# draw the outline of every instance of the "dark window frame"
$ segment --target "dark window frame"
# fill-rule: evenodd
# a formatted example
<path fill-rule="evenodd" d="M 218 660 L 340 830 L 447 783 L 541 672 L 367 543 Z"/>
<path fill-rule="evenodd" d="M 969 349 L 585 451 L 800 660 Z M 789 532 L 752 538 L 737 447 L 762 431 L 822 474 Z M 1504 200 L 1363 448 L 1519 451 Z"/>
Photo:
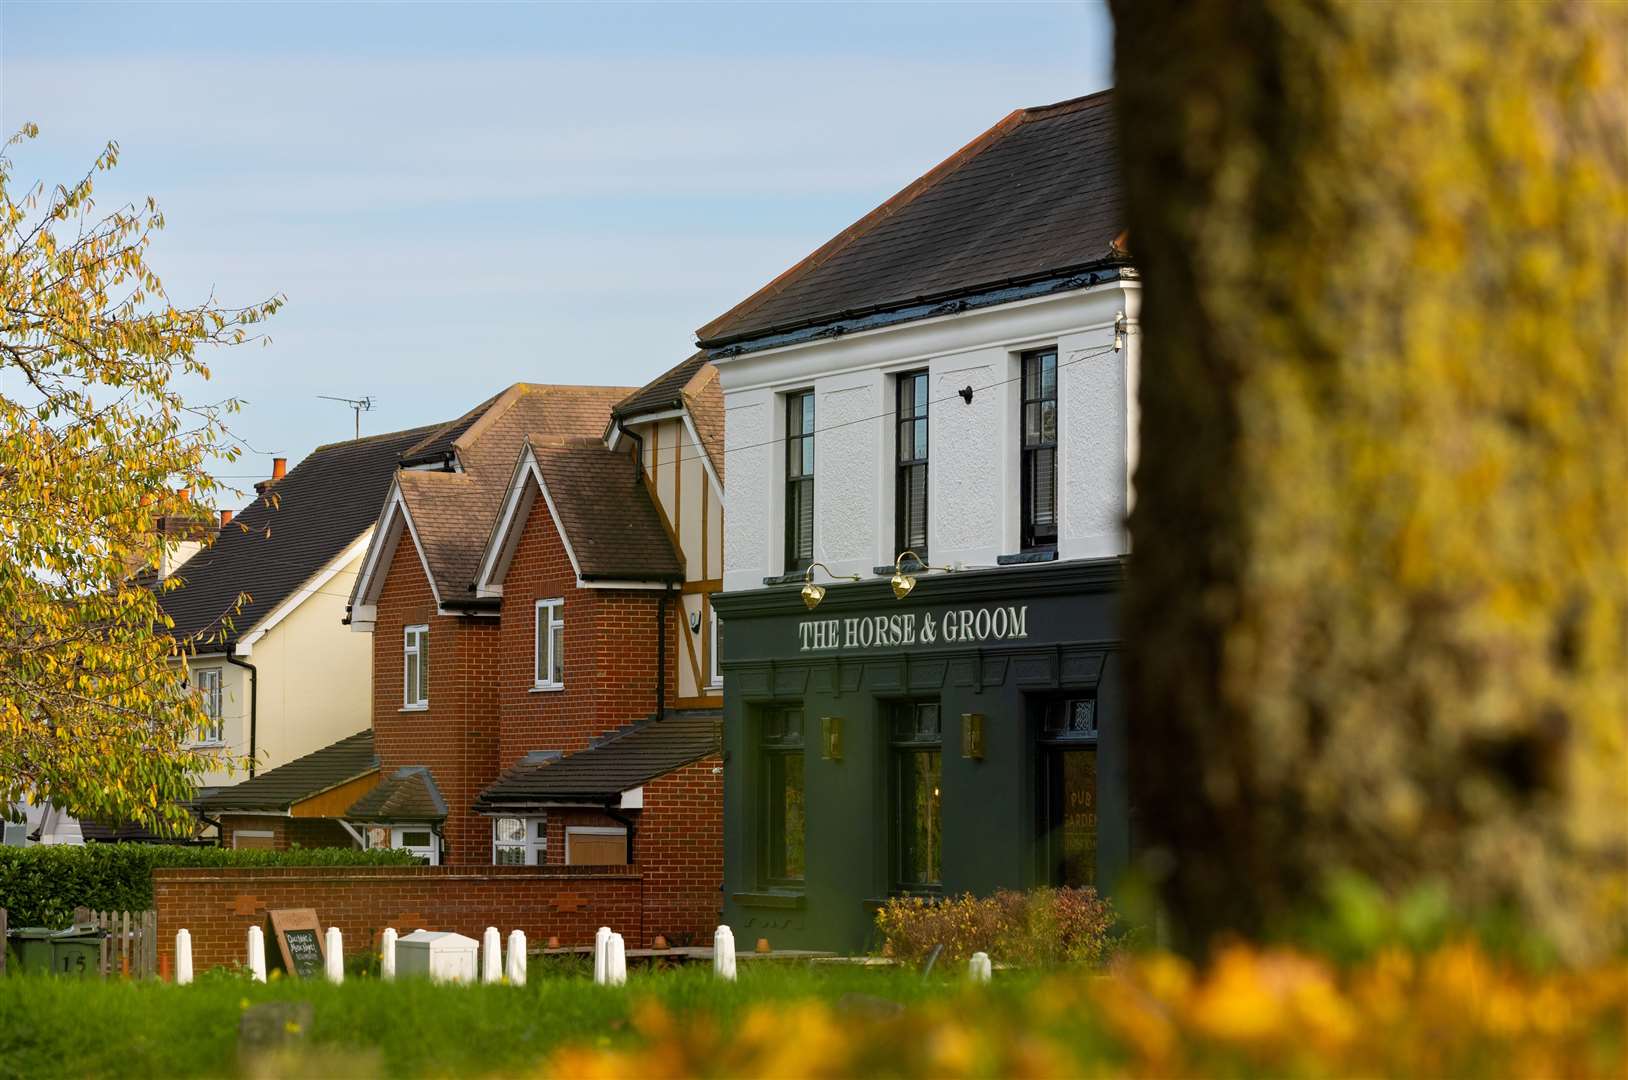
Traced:
<path fill-rule="evenodd" d="M 1088 692 L 1048 696 L 1038 703 L 1037 824 L 1039 835 L 1037 849 L 1039 884 L 1057 886 L 1067 885 L 1095 887 L 1097 870 L 1095 859 L 1100 841 L 1100 737 L 1096 696 Z M 1093 836 L 1091 843 L 1092 859 L 1081 880 L 1070 881 L 1064 869 L 1063 822 L 1064 773 L 1067 754 L 1091 754 Z M 1089 711 L 1089 724 L 1071 721 L 1070 714 L 1076 705 L 1084 705 Z"/>
<path fill-rule="evenodd" d="M 784 561 L 786 574 L 806 571 L 813 562 L 815 463 L 815 403 L 812 389 L 790 392 L 784 395 L 786 403 Z"/>
<path fill-rule="evenodd" d="M 1020 407 L 1021 538 L 1023 551 L 1055 550 L 1057 546 L 1059 513 L 1057 485 L 1058 459 L 1058 349 L 1053 346 L 1020 353 L 1021 380 Z M 1047 497 L 1042 505 L 1049 505 L 1049 513 L 1037 509 L 1038 470 L 1043 461 L 1049 462 Z M 1052 423 L 1048 440 L 1043 419 L 1047 404 L 1050 408 Z M 1050 380 L 1049 394 L 1046 385 L 1049 360 Z"/>
<path fill-rule="evenodd" d="M 885 709 L 889 775 L 888 808 L 890 820 L 889 871 L 895 893 L 941 893 L 943 886 L 943 814 L 942 810 L 943 756 L 942 706 L 937 698 L 914 698 L 887 702 Z M 911 848 L 910 836 L 916 829 L 914 806 L 906 806 L 906 764 L 936 754 L 939 789 L 933 795 L 939 842 L 935 851 L 930 847 L 926 858 L 930 865 L 937 858 L 937 878 L 917 878 L 913 871 L 906 873 L 905 864 Z M 937 731 L 933 735 L 921 732 L 921 710 L 929 707 L 937 712 Z M 908 713 L 911 730 L 901 733 L 899 720 Z"/>
<path fill-rule="evenodd" d="M 928 370 L 918 369 L 899 373 L 895 378 L 895 555 L 914 550 L 924 564 L 928 558 L 928 526 L 930 511 L 928 486 L 930 447 Z M 914 488 L 913 480 L 920 486 L 919 522 L 913 516 L 910 493 Z"/>
<path fill-rule="evenodd" d="M 756 731 L 761 787 L 759 802 L 758 875 L 761 886 L 777 889 L 802 889 L 806 880 L 807 808 L 806 763 L 806 714 L 802 704 L 770 704 L 756 707 Z M 788 871 L 785 820 L 787 766 L 795 760 L 802 797 L 803 814 L 801 843 L 803 851 L 802 873 L 794 875 Z M 794 714 L 796 718 L 795 726 L 786 722 Z"/>

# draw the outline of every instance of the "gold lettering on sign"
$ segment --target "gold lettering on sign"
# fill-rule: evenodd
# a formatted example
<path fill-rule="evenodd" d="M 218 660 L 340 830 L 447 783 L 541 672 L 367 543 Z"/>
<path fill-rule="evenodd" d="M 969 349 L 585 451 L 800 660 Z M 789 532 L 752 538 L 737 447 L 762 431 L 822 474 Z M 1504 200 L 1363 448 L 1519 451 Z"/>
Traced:
<path fill-rule="evenodd" d="M 800 651 L 827 652 L 841 650 L 895 648 L 936 644 L 940 642 L 966 644 L 988 641 L 1021 640 L 1027 638 L 1027 604 L 945 610 L 941 612 L 902 612 L 886 615 L 871 615 L 840 618 L 813 618 L 800 620 L 798 630 Z"/>

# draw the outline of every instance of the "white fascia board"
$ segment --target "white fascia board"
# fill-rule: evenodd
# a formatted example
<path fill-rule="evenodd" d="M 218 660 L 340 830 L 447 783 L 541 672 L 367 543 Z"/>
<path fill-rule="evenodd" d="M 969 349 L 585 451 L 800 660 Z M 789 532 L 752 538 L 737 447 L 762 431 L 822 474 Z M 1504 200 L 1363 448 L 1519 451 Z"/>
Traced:
<path fill-rule="evenodd" d="M 659 590 L 668 591 L 675 589 L 680 582 L 625 580 L 604 579 L 600 580 L 586 580 L 578 576 L 576 582 L 578 588 L 589 589 Z"/>
<path fill-rule="evenodd" d="M 236 654 L 243 656 L 250 656 L 253 644 L 271 630 L 331 580 L 367 547 L 373 534 L 373 527 L 369 526 L 361 535 L 325 566 L 294 594 L 259 623 L 249 634 L 245 635 L 237 641 Z"/>
<path fill-rule="evenodd" d="M 619 810 L 643 809 L 643 785 L 621 792 Z"/>
<path fill-rule="evenodd" d="M 714 493 L 721 499 L 723 495 L 723 486 L 708 455 L 695 427 L 689 410 L 687 406 L 679 409 L 640 415 L 635 422 L 629 423 L 630 427 L 672 419 L 681 419 L 695 451 L 699 455 L 705 472 L 711 482 Z M 614 450 L 618 444 L 622 432 L 620 428 L 613 428 L 611 436 L 607 442 L 607 448 Z"/>
<path fill-rule="evenodd" d="M 717 362 L 721 386 L 726 395 L 753 389 L 778 389 L 815 380 L 896 365 L 910 365 L 1000 345 L 1016 351 L 1047 344 L 1060 336 L 1111 328 L 1137 281 L 1120 279 L 1087 288 L 963 312 L 748 353 Z"/>
<path fill-rule="evenodd" d="M 476 598 L 501 597 L 503 581 L 518 541 L 519 528 L 532 505 L 528 478 L 535 479 L 540 490 L 542 482 L 533 448 L 527 443 L 517 461 L 504 495 L 500 513 L 486 544 L 476 574 Z"/>
<path fill-rule="evenodd" d="M 410 536 L 438 608 L 443 604 L 434 577 L 430 569 L 409 511 L 401 494 L 398 479 L 393 481 L 368 547 L 367 555 L 350 597 L 350 603 L 353 613 L 359 609 L 373 610 L 382 587 L 383 559 L 387 549 L 393 552 L 404 526 Z M 361 629 L 353 617 L 352 629 Z M 365 629 L 372 630 L 371 620 Z M 400 514 L 400 525 L 395 517 Z"/>

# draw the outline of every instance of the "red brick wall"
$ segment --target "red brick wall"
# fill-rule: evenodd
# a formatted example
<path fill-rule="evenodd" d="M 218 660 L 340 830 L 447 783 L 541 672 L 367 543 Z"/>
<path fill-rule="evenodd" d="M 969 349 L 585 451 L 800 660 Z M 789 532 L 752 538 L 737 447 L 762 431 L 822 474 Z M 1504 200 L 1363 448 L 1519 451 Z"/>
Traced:
<path fill-rule="evenodd" d="M 592 737 L 651 715 L 656 709 L 659 593 L 650 590 L 577 589 L 575 574 L 544 499 L 535 499 L 504 580 L 498 667 L 498 700 L 501 719 L 500 766 L 506 769 L 532 750 L 558 750 L 568 753 L 585 748 Z M 535 692 L 535 601 L 557 597 L 565 600 L 565 690 Z M 666 659 L 665 697 L 669 705 L 676 695 L 676 656 L 670 647 Z M 664 627 L 670 643 L 674 638 L 678 605 L 676 595 L 667 604 Z"/>
<path fill-rule="evenodd" d="M 275 850 L 286 850 L 296 845 L 304 848 L 357 847 L 355 840 L 336 820 L 319 818 L 293 818 L 285 817 L 223 814 L 220 818 L 220 846 L 228 848 L 234 847 L 233 834 L 238 829 L 272 833 L 272 845 Z"/>
<path fill-rule="evenodd" d="M 595 929 L 604 924 L 624 935 L 630 948 L 647 945 L 641 913 L 643 881 L 635 868 L 486 867 L 479 870 L 444 867 L 171 868 L 153 871 L 160 952 L 172 971 L 175 932 L 184 927 L 191 933 L 195 969 L 244 964 L 247 927 L 266 924 L 267 910 L 312 907 L 323 927 L 340 927 L 347 956 L 372 951 L 383 928 L 392 927 L 404 934 L 419 928 L 456 931 L 479 941 L 486 926 L 497 926 L 506 940 L 509 930 L 520 928 L 534 945 L 557 935 L 564 945 L 591 945 Z M 268 961 L 272 961 L 276 947 L 268 940 Z"/>
<path fill-rule="evenodd" d="M 457 865 L 487 865 L 491 859 L 491 824 L 470 810 L 476 795 L 496 777 L 498 736 L 493 697 L 498 620 L 494 617 L 437 616 L 433 595 L 411 536 L 404 531 L 392 560 L 378 600 L 373 643 L 373 722 L 375 745 L 386 779 L 402 765 L 427 765 L 449 809 L 445 825 L 445 863 Z M 406 625 L 429 625 L 428 710 L 403 712 L 403 632 Z"/>
<path fill-rule="evenodd" d="M 722 758 L 713 755 L 644 784 L 644 804 L 634 842 L 636 859 L 644 879 L 644 924 L 649 935 L 664 934 L 671 944 L 710 944 L 712 932 L 720 921 L 723 871 L 722 782 Z"/>

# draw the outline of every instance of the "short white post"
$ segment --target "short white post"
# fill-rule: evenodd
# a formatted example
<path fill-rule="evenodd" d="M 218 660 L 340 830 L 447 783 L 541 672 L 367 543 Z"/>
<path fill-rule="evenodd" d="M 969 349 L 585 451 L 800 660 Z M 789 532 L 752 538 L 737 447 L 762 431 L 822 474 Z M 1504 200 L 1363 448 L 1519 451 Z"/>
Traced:
<path fill-rule="evenodd" d="M 336 984 L 341 984 L 344 980 L 343 955 L 343 944 L 341 930 L 335 926 L 329 926 L 326 933 L 325 955 L 326 975 L 328 980 Z"/>
<path fill-rule="evenodd" d="M 624 937 L 618 933 L 613 933 L 608 941 L 607 950 L 607 984 L 616 986 L 625 985 L 627 978 L 627 974 Z"/>
<path fill-rule="evenodd" d="M 382 978 L 386 980 L 394 980 L 396 973 L 396 951 L 398 936 L 396 929 L 387 927 L 383 931 L 381 937 L 381 962 L 380 973 Z"/>
<path fill-rule="evenodd" d="M 602 926 L 596 932 L 594 946 L 594 982 L 601 985 L 606 984 L 608 971 L 607 962 L 607 955 L 608 945 L 612 932 L 610 928 Z"/>
<path fill-rule="evenodd" d="M 719 925 L 715 931 L 714 940 L 714 974 L 719 978 L 729 981 L 736 980 L 736 957 L 735 944 L 731 928 L 726 925 Z"/>
<path fill-rule="evenodd" d="M 193 981 L 193 963 L 191 939 L 189 930 L 182 928 L 177 931 L 176 938 L 176 957 L 175 980 L 178 985 L 187 985 Z"/>
<path fill-rule="evenodd" d="M 515 929 L 509 934 L 505 973 L 509 984 L 516 986 L 524 986 L 526 982 L 527 954 L 527 939 L 523 930 Z"/>
<path fill-rule="evenodd" d="M 499 981 L 502 973 L 501 944 L 500 933 L 496 927 L 487 927 L 483 934 L 481 954 L 481 982 L 486 983 L 495 983 Z"/>
<path fill-rule="evenodd" d="M 992 976 L 992 965 L 989 956 L 985 953 L 980 951 L 973 954 L 969 960 L 969 974 L 973 982 L 982 983 L 990 983 Z"/>
<path fill-rule="evenodd" d="M 252 980 L 264 983 L 267 979 L 267 968 L 264 932 L 259 925 L 250 926 L 247 932 L 247 963 Z"/>

